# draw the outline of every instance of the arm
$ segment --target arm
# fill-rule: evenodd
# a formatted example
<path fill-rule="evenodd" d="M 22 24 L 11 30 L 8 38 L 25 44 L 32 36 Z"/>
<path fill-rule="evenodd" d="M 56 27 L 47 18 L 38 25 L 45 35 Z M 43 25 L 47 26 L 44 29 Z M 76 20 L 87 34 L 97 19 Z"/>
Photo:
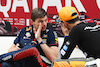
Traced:
<path fill-rule="evenodd" d="M 21 29 L 20 33 L 18 34 L 17 35 L 16 39 L 15 39 L 13 44 L 12 45 L 8 50 L 8 52 L 15 51 L 19 50 L 20 49 L 19 46 L 21 45 L 18 44 L 20 40 L 21 34 L 24 34 L 21 32 L 25 30 L 22 30 L 25 28 Z"/>
<path fill-rule="evenodd" d="M 49 60 L 52 62 L 56 59 L 58 58 L 58 47 L 54 46 L 49 47 L 47 44 L 42 44 L 40 45 L 43 51 Z"/>
<path fill-rule="evenodd" d="M 70 32 L 70 34 L 69 34 L 66 32 L 69 36 L 65 37 L 64 42 L 60 50 L 62 60 L 63 59 L 68 59 L 70 56 L 73 50 L 76 46 L 77 45 L 79 44 L 80 40 L 80 35 L 81 37 L 80 32 L 80 28 L 77 26 L 73 27 L 73 28 Z M 63 29 L 62 28 L 62 30 L 63 30 Z M 64 30 L 64 32 L 65 32 L 65 31 Z"/>
<path fill-rule="evenodd" d="M 61 28 L 64 35 L 65 36 L 69 36 L 69 31 L 65 26 L 63 22 L 61 25 Z"/>
<path fill-rule="evenodd" d="M 49 47 L 48 45 L 44 43 L 45 44 L 41 44 L 40 46 L 47 57 L 50 61 L 52 61 L 58 58 L 58 47 L 57 46 L 53 46 Z M 34 30 L 35 34 L 35 37 L 40 44 L 42 40 L 42 39 L 40 35 L 41 35 L 41 25 L 40 23 L 38 30 L 36 30 L 38 31 Z"/>
<path fill-rule="evenodd" d="M 18 48 L 19 44 L 15 45 L 14 43 L 8 50 L 8 52 L 20 50 L 19 46 Z"/>
<path fill-rule="evenodd" d="M 53 46 L 49 47 L 48 45 L 44 43 L 45 44 L 42 44 L 40 45 L 43 51 L 49 60 L 52 62 L 56 59 L 58 58 L 58 52 L 59 54 L 58 49 L 58 47 L 57 46 Z M 42 37 L 41 40 L 39 40 L 37 39 L 39 43 L 42 41 Z"/>

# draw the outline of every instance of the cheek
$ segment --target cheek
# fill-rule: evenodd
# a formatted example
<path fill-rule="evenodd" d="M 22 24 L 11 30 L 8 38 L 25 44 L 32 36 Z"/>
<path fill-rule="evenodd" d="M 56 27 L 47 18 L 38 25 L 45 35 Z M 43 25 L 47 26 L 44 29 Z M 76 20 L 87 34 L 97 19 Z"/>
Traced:
<path fill-rule="evenodd" d="M 64 26 L 67 27 L 67 23 L 64 23 Z"/>
<path fill-rule="evenodd" d="M 33 22 L 33 26 L 37 29 L 38 28 L 38 24 L 34 23 Z"/>
<path fill-rule="evenodd" d="M 39 23 L 38 25 L 35 26 L 39 27 Z"/>
<path fill-rule="evenodd" d="M 35 24 L 36 29 L 38 29 L 39 25 L 40 24 Z"/>
<path fill-rule="evenodd" d="M 65 22 L 64 26 L 69 29 L 68 23 L 67 25 Z"/>
<path fill-rule="evenodd" d="M 69 27 L 65 24 L 64 26 L 67 28 Z"/>

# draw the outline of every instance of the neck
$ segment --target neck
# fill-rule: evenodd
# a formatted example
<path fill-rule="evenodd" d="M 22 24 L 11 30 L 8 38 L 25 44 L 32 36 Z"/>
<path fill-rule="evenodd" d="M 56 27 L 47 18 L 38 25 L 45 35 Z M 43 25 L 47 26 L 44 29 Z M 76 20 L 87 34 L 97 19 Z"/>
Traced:
<path fill-rule="evenodd" d="M 76 23 L 69 24 L 69 28 L 70 30 L 76 25 L 80 23 L 81 23 L 80 19 L 79 21 L 74 22 Z"/>

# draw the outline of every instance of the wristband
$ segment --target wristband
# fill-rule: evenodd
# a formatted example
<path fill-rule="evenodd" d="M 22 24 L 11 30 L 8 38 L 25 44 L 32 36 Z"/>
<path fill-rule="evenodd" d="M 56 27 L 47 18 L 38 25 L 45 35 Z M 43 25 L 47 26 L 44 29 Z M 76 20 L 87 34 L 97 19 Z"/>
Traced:
<path fill-rule="evenodd" d="M 67 37 L 69 36 L 65 36 L 65 38 Z"/>
<path fill-rule="evenodd" d="M 39 44 L 39 45 L 43 44 L 43 42 L 42 40 Z"/>

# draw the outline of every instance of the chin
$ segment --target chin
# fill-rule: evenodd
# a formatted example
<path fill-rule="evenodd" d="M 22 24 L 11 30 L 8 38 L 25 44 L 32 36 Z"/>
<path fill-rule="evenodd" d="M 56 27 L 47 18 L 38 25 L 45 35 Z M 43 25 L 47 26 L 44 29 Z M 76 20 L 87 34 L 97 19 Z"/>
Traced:
<path fill-rule="evenodd" d="M 47 29 L 42 29 L 42 31 L 45 31 Z"/>

